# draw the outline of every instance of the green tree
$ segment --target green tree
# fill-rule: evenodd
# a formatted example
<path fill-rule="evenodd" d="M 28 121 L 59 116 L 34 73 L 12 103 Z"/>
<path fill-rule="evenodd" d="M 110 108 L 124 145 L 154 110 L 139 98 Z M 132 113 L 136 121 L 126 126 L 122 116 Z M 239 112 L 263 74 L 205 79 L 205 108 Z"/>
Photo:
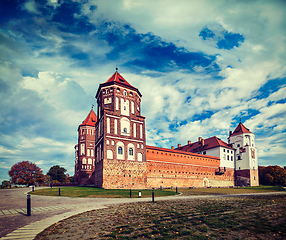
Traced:
<path fill-rule="evenodd" d="M 4 188 L 2 189 L 7 188 L 11 186 L 11 182 L 6 180 L 2 181 L 1 189 L 2 188 Z"/>
<path fill-rule="evenodd" d="M 41 169 L 33 163 L 28 161 L 23 161 L 17 163 L 12 166 L 10 171 L 8 173 L 11 178 L 10 180 L 13 184 L 26 185 L 35 185 L 40 184 L 44 182 L 44 176 Z"/>
<path fill-rule="evenodd" d="M 52 181 L 57 181 L 62 183 L 63 182 L 68 182 L 68 181 L 67 177 L 65 173 L 67 170 L 65 168 L 58 166 L 60 165 L 56 165 L 51 167 L 47 174 L 48 175 L 50 176 Z"/>

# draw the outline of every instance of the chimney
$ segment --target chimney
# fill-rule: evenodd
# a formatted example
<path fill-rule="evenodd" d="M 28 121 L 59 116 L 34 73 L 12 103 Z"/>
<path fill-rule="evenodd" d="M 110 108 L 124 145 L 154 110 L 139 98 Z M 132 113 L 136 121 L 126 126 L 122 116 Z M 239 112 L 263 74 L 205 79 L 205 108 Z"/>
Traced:
<path fill-rule="evenodd" d="M 188 141 L 188 145 L 192 144 L 191 143 L 191 141 Z"/>
<path fill-rule="evenodd" d="M 229 131 L 229 136 L 233 135 L 232 134 L 232 131 Z"/>
<path fill-rule="evenodd" d="M 201 145 L 204 146 L 204 139 L 202 137 L 201 141 Z"/>
<path fill-rule="evenodd" d="M 171 149 L 174 150 L 174 146 L 171 146 Z"/>
<path fill-rule="evenodd" d="M 201 136 L 200 138 L 199 136 L 198 141 L 201 142 L 202 138 Z"/>
<path fill-rule="evenodd" d="M 181 146 L 181 144 L 178 144 L 178 148 L 182 147 Z"/>

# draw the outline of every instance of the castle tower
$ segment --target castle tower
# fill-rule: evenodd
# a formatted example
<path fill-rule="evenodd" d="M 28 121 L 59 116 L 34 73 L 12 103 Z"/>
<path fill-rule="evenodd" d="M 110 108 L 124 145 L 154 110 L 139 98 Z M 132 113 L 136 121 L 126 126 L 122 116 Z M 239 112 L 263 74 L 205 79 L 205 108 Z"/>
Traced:
<path fill-rule="evenodd" d="M 83 185 L 94 184 L 94 176 L 92 177 L 94 171 L 95 155 L 94 151 L 95 141 L 95 125 L 97 121 L 97 117 L 92 108 L 90 112 L 84 121 L 79 125 L 78 130 L 78 143 L 75 147 L 75 182 L 80 185 L 85 184 Z"/>
<path fill-rule="evenodd" d="M 117 71 L 104 83 L 100 84 L 96 96 L 98 108 L 98 121 L 95 126 L 95 153 L 96 157 L 95 170 L 95 186 L 103 188 L 145 188 L 146 182 L 146 153 L 145 130 L 145 117 L 141 116 L 141 107 L 140 105 L 142 96 L 138 89 L 130 85 Z"/>
<path fill-rule="evenodd" d="M 258 172 L 258 168 L 257 149 L 255 145 L 255 134 L 251 132 L 240 122 L 232 134 L 231 130 L 228 139 L 228 143 L 233 145 L 232 146 L 235 150 L 235 163 L 236 185 L 239 186 L 259 186 Z"/>

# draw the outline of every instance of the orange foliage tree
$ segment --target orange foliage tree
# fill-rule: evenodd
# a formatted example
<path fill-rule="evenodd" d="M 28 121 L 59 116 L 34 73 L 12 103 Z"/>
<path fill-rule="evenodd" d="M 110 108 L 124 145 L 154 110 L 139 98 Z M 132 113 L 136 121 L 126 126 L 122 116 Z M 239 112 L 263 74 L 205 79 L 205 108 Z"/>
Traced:
<path fill-rule="evenodd" d="M 279 185 L 286 186 L 286 169 L 284 169 L 279 166 L 266 166 L 268 167 L 259 166 L 259 180 L 260 184 L 265 185 Z"/>
<path fill-rule="evenodd" d="M 41 168 L 40 168 L 33 163 L 28 161 L 23 161 L 15 164 L 11 167 L 11 169 L 8 174 L 11 177 L 10 181 L 14 184 L 25 185 L 35 185 L 43 183 L 45 180 L 45 178 L 42 172 Z"/>

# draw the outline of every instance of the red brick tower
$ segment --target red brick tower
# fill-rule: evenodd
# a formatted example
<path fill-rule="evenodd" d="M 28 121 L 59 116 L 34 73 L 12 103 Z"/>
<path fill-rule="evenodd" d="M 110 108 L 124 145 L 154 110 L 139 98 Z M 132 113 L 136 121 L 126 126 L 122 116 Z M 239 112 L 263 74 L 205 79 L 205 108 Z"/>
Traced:
<path fill-rule="evenodd" d="M 95 170 L 95 186 L 103 188 L 146 188 L 146 153 L 145 130 L 145 117 L 141 116 L 140 112 L 141 94 L 138 89 L 130 85 L 117 71 L 104 83 L 100 84 L 96 96 L 98 108 L 98 120 L 95 126 L 95 153 L 96 157 Z"/>
<path fill-rule="evenodd" d="M 97 117 L 95 113 L 92 109 L 84 121 L 79 125 L 78 130 L 78 143 L 75 147 L 75 182 L 80 185 L 84 184 L 82 185 L 94 184 L 94 171 L 95 155 L 94 151 L 95 141 L 95 125 L 97 121 Z"/>

